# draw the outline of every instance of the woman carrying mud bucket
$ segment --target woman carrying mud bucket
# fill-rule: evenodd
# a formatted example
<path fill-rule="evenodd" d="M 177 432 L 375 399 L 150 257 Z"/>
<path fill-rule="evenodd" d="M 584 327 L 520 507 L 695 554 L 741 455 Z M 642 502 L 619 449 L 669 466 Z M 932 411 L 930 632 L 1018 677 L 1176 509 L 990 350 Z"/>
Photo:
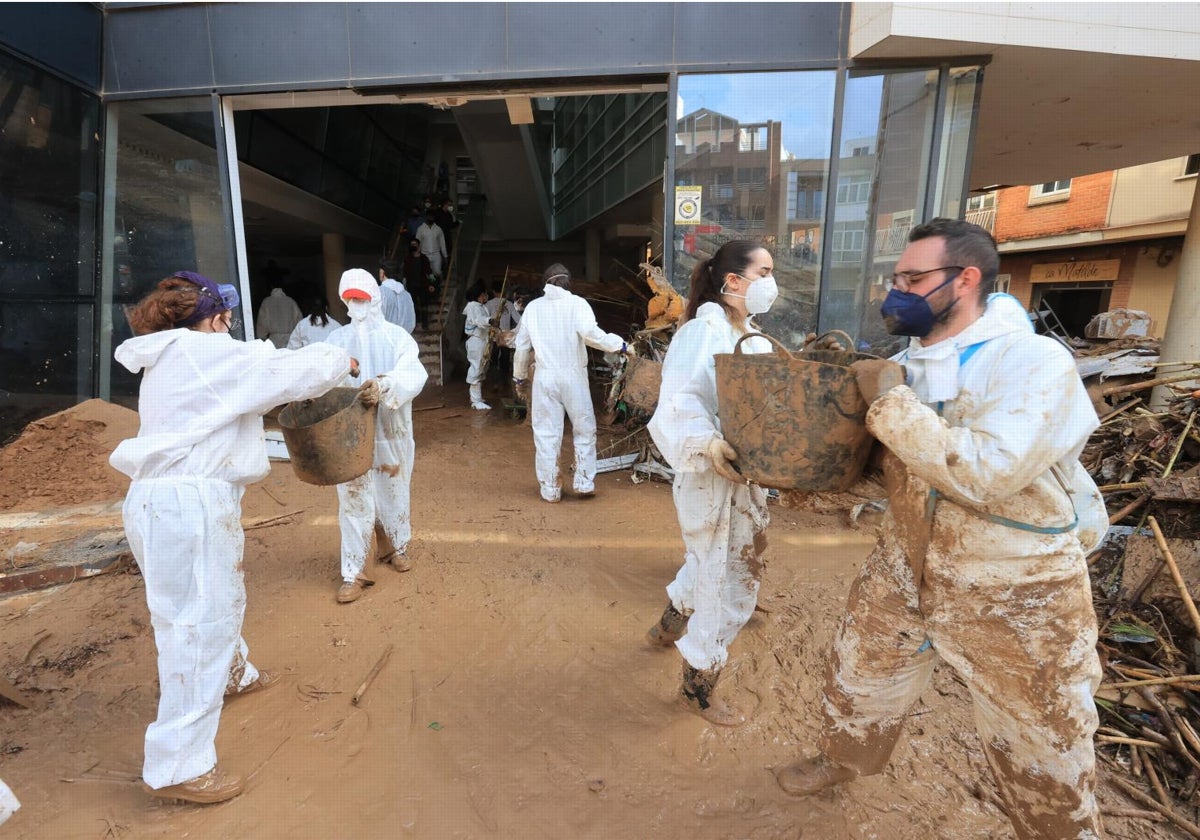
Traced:
<path fill-rule="evenodd" d="M 684 659 L 681 698 L 686 707 L 716 725 L 737 725 L 744 720 L 737 710 L 712 696 L 720 673 L 727 660 L 729 644 L 752 615 L 756 604 L 768 516 L 764 489 L 743 480 L 729 463 L 737 456 L 722 436 L 717 401 L 714 354 L 732 353 L 737 340 L 747 333 L 756 332 L 750 317 L 767 312 L 777 297 L 771 253 L 753 241 L 733 240 L 723 245 L 711 259 L 700 262 L 693 272 L 683 326 L 673 338 L 664 361 L 658 407 L 648 427 L 655 442 L 675 471 L 673 494 L 686 551 L 684 563 L 667 590 L 670 601 L 659 622 L 648 631 L 650 642 L 665 647 L 675 644 Z M 766 338 L 750 337 L 740 346 L 743 353 L 767 353 L 773 349 Z"/>
<path fill-rule="evenodd" d="M 138 437 L 121 442 L 110 458 L 111 465 L 132 479 L 123 509 L 124 530 L 143 577 L 157 647 L 160 696 L 157 718 L 146 731 L 143 782 L 154 796 L 200 803 L 225 801 L 241 793 L 244 781 L 217 768 L 215 740 L 224 699 L 265 688 L 278 679 L 251 666 L 241 632 L 245 606 L 242 560 L 244 536 L 240 522 L 243 489 L 270 472 L 261 415 L 285 402 L 320 396 L 358 366 L 346 351 L 321 342 L 296 350 L 277 349 L 268 341 L 237 341 L 228 334 L 240 299 L 234 286 L 217 283 L 195 272 L 180 272 L 164 280 L 137 305 L 129 319 L 136 336 L 117 347 L 114 358 L 132 373 L 141 372 Z"/>

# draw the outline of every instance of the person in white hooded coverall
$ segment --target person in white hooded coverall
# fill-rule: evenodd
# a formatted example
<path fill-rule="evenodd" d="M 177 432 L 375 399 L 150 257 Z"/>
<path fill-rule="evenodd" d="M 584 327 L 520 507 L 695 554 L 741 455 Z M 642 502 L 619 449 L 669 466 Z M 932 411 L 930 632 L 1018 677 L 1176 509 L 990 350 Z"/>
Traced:
<path fill-rule="evenodd" d="M 160 694 L 157 719 L 146 730 L 143 781 L 159 797 L 205 803 L 225 800 L 240 793 L 242 781 L 217 769 L 215 741 L 224 696 L 261 688 L 273 681 L 247 661 L 247 648 L 240 636 L 245 606 L 242 560 L 244 537 L 239 518 L 244 487 L 267 476 L 269 468 L 261 416 L 280 403 L 323 395 L 352 369 L 352 359 L 345 351 L 320 342 L 296 351 L 282 350 L 265 341 L 240 342 L 227 335 L 238 299 L 235 289 L 189 271 L 162 280 L 129 317 L 136 335 L 116 348 L 115 359 L 133 373 L 141 372 L 138 437 L 121 442 L 109 459 L 112 466 L 132 479 L 123 509 L 125 532 L 143 577 L 157 647 Z"/>
<path fill-rule="evenodd" d="M 471 407 L 476 410 L 490 410 L 491 406 L 484 401 L 482 395 L 483 375 L 483 356 L 486 349 L 488 336 L 491 330 L 491 315 L 485 305 L 488 297 L 487 291 L 481 282 L 472 286 L 467 293 L 468 301 L 463 311 L 464 319 L 464 331 L 466 335 L 466 350 L 469 366 L 466 378 L 469 388 Z"/>
<path fill-rule="evenodd" d="M 416 323 L 416 312 L 413 298 L 402 283 L 391 276 L 396 267 L 394 261 L 384 259 L 379 266 L 378 273 L 383 305 L 383 313 L 386 320 L 401 327 L 411 335 L 415 329 Z"/>
<path fill-rule="evenodd" d="M 953 667 L 972 695 L 977 729 L 1004 807 L 1020 840 L 1103 837 L 1095 793 L 1093 738 L 1098 722 L 1093 696 L 1102 676 L 1096 651 L 1097 629 L 1085 554 L 1099 544 L 1108 526 L 1102 499 L 1077 458 L 1098 421 L 1070 353 L 1049 337 L 1035 335 L 1021 306 L 1008 295 L 990 295 L 1000 258 L 987 231 L 963 221 L 937 219 L 913 229 L 882 311 L 890 332 L 915 338 L 895 360 L 863 360 L 851 366 L 868 403 L 867 426 L 886 450 L 882 466 L 890 503 L 876 546 L 851 589 L 846 614 L 835 637 L 825 690 L 819 756 L 789 765 L 777 777 L 786 792 L 804 796 L 885 768 L 907 716 L 941 660 Z"/>
<path fill-rule="evenodd" d="M 410 483 L 415 451 L 412 428 L 411 401 L 422 391 L 428 374 L 419 360 L 419 346 L 405 330 L 383 319 L 380 288 L 368 271 L 352 268 L 342 274 L 338 290 L 349 311 L 351 323 L 333 333 L 325 340 L 359 360 L 361 381 L 371 381 L 377 384 L 379 399 L 377 411 L 373 468 L 361 477 L 337 486 L 341 540 L 341 571 L 343 582 L 336 597 L 340 604 L 357 600 L 373 581 L 363 573 L 374 530 L 380 536 L 379 560 L 401 572 L 409 569 L 406 551 L 411 535 L 410 508 Z"/>
<path fill-rule="evenodd" d="M 677 647 L 684 660 L 681 697 L 687 707 L 714 724 L 737 725 L 743 718 L 734 708 L 712 696 L 732 640 L 750 618 L 756 604 L 768 516 L 764 490 L 742 479 L 728 463 L 736 455 L 722 437 L 717 402 L 714 354 L 732 353 L 739 338 L 756 330 L 749 317 L 766 312 L 777 295 L 771 255 L 757 243 L 735 239 L 722 246 L 711 259 L 700 262 L 693 271 L 684 324 L 673 338 L 664 361 L 658 406 L 648 426 L 654 442 L 675 471 L 673 494 L 685 548 L 685 562 L 667 590 L 670 601 L 662 617 L 647 635 L 653 644 Z M 741 343 L 742 353 L 763 353 L 772 349 L 766 338 L 752 337 Z"/>
<path fill-rule="evenodd" d="M 520 322 L 515 341 L 514 382 L 520 393 L 526 388 L 531 352 L 536 356 L 536 375 L 533 382 L 530 409 L 536 452 L 536 472 L 542 498 L 548 502 L 558 502 L 561 497 L 558 464 L 564 427 L 564 412 L 570 418 L 573 430 L 575 458 L 573 488 L 580 496 L 593 495 L 596 466 L 596 423 L 587 375 L 587 345 L 608 352 L 627 352 L 626 344 L 621 337 L 601 330 L 587 301 L 569 292 L 570 274 L 562 264 L 554 264 L 544 271 L 544 295 L 528 304 Z"/>
<path fill-rule="evenodd" d="M 291 334 L 296 325 L 304 316 L 297 303 L 280 288 L 273 288 L 268 296 L 260 305 L 255 325 L 256 337 L 269 340 L 278 348 L 286 347 Z"/>

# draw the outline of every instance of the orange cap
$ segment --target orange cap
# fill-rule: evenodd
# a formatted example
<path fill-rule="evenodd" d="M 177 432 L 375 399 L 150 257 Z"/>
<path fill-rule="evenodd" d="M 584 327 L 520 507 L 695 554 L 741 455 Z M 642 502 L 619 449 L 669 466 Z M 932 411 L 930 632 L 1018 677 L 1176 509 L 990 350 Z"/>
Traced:
<path fill-rule="evenodd" d="M 350 288 L 345 290 L 342 296 L 343 300 L 348 300 L 352 299 L 357 300 L 370 300 L 371 296 L 367 291 L 355 288 Z"/>

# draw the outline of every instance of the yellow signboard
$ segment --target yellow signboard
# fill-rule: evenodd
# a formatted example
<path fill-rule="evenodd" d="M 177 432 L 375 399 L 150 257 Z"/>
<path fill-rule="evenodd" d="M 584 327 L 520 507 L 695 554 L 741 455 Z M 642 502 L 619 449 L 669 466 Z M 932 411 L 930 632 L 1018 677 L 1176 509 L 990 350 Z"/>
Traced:
<path fill-rule="evenodd" d="M 1117 280 L 1121 261 L 1116 258 L 1111 260 L 1093 260 L 1032 265 L 1030 277 L 1030 283 L 1075 282 L 1109 282 Z"/>
<path fill-rule="evenodd" d="M 701 204 L 702 186 L 676 186 L 675 191 L 675 225 L 697 225 L 701 223 Z"/>

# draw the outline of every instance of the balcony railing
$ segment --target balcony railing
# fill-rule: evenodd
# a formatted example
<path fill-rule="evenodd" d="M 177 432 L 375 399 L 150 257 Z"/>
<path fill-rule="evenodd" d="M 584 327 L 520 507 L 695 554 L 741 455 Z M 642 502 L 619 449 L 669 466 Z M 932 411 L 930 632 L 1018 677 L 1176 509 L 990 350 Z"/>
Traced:
<path fill-rule="evenodd" d="M 984 228 L 990 233 L 994 233 L 996 208 L 994 207 L 977 210 L 968 210 L 965 215 L 965 220 Z"/>
<path fill-rule="evenodd" d="M 907 243 L 907 239 L 912 227 L 910 222 L 876 230 L 875 251 L 875 256 L 897 255 L 903 251 Z"/>

